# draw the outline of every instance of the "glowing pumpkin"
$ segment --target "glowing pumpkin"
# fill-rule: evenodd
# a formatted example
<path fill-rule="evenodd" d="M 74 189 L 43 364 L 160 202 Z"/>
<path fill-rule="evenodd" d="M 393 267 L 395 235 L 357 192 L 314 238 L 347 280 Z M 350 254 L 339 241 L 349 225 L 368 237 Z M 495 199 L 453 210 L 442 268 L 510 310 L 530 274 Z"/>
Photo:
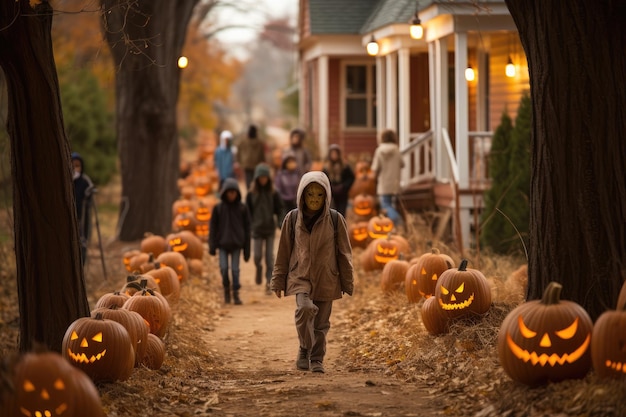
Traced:
<path fill-rule="evenodd" d="M 132 258 L 133 258 L 143 252 L 140 252 L 142 251 L 135 249 L 137 250 L 132 250 L 124 252 L 122 261 L 125 268 L 128 272 L 132 272 L 131 269 L 130 263 Z"/>
<path fill-rule="evenodd" d="M 172 268 L 177 274 L 178 278 L 181 283 L 187 280 L 189 275 L 189 269 L 187 260 L 181 253 L 172 251 L 168 251 L 161 254 L 156 260 L 162 264 L 164 264 Z"/>
<path fill-rule="evenodd" d="M 195 210 L 194 203 L 190 199 L 182 198 L 175 201 L 172 206 L 172 216 L 174 217 L 179 214 L 186 213 L 194 212 Z"/>
<path fill-rule="evenodd" d="M 518 306 L 507 315 L 500 327 L 497 344 L 499 360 L 504 370 L 512 379 L 532 386 L 550 381 L 583 378 L 591 368 L 591 356 L 590 349 L 593 324 L 587 312 L 576 302 L 560 300 L 562 285 L 552 281 L 544 291 L 542 299 L 529 301 Z"/>
<path fill-rule="evenodd" d="M 371 170 L 370 162 L 364 161 L 358 161 L 355 165 L 355 180 L 349 192 L 349 197 L 354 198 L 360 194 L 376 195 L 376 175 Z"/>
<path fill-rule="evenodd" d="M 181 213 L 175 216 L 172 223 L 172 230 L 176 232 L 185 230 L 195 232 L 196 228 L 196 221 L 194 213 L 190 212 L 185 213 Z"/>
<path fill-rule="evenodd" d="M 371 239 L 384 238 L 393 231 L 394 227 L 394 222 L 390 218 L 383 215 L 379 215 L 371 218 L 368 222 L 368 234 Z"/>
<path fill-rule="evenodd" d="M 170 250 L 180 253 L 187 258 L 202 259 L 203 253 L 203 245 L 201 240 L 192 232 L 183 230 L 177 233 L 168 235 L 167 239 Z"/>
<path fill-rule="evenodd" d="M 594 325 L 591 342 L 591 352 L 593 367 L 596 375 L 602 378 L 622 378 L 626 377 L 626 307 L 622 306 L 622 310 L 613 310 L 602 313 L 598 318 Z"/>
<path fill-rule="evenodd" d="M 121 324 L 128 332 L 135 354 L 135 365 L 139 365 L 146 351 L 147 343 L 147 339 L 149 332 L 149 327 L 146 321 L 136 312 L 114 306 L 105 308 L 96 308 L 90 314 L 94 318 L 99 314 L 103 319 L 112 320 Z"/>
<path fill-rule="evenodd" d="M 436 248 L 432 248 L 430 253 L 422 255 L 415 264 L 415 270 L 411 277 L 411 281 L 404 284 L 410 284 L 410 288 L 406 285 L 407 295 L 410 298 L 408 291 L 416 291 L 420 298 L 423 297 L 428 298 L 434 295 L 437 282 L 442 273 L 450 268 L 454 268 L 455 264 L 450 256 L 443 254 Z"/>
<path fill-rule="evenodd" d="M 155 264 L 155 268 L 144 275 L 152 276 L 158 285 L 160 293 L 162 294 L 171 306 L 178 303 L 180 296 L 180 283 L 176 271 L 170 267 L 157 261 Z"/>
<path fill-rule="evenodd" d="M 364 270 L 368 271 L 378 269 L 382 269 L 386 263 L 399 258 L 401 254 L 406 254 L 410 249 L 408 242 L 403 237 L 396 235 L 390 235 L 386 238 L 382 238 L 371 241 L 361 255 L 361 263 Z"/>
<path fill-rule="evenodd" d="M 454 318 L 472 314 L 482 314 L 488 311 L 491 305 L 491 290 L 487 280 L 481 272 L 477 270 L 467 268 L 468 261 L 463 259 L 458 269 L 450 268 L 443 272 L 436 283 L 435 296 L 444 315 L 450 318 Z"/>
<path fill-rule="evenodd" d="M 353 198 L 353 211 L 357 216 L 365 218 L 369 218 L 376 214 L 375 208 L 376 204 L 374 196 L 369 194 L 360 194 Z"/>
<path fill-rule="evenodd" d="M 0 397 L 0 416 L 16 416 L 79 417 L 84 416 L 105 417 L 97 389 L 92 381 L 81 371 L 74 367 L 59 354 L 55 352 L 32 352 L 21 355 L 12 367 L 12 373 L 10 383 L 12 390 L 6 390 L 4 399 Z"/>
<path fill-rule="evenodd" d="M 97 314 L 94 318 L 88 317 L 79 318 L 69 325 L 62 341 L 62 354 L 70 363 L 83 371 L 95 382 L 125 380 L 131 375 L 135 362 L 135 354 L 128 331 L 120 324 L 112 320 L 103 319 L 101 314 Z"/>
<path fill-rule="evenodd" d="M 142 280 L 146 281 L 146 288 L 151 289 L 156 291 L 160 291 L 159 286 L 155 279 L 151 276 L 147 276 L 139 274 L 127 275 L 126 283 L 120 292 L 130 297 L 132 297 L 136 292 L 140 291 L 145 287 L 142 287 Z"/>
<path fill-rule="evenodd" d="M 367 228 L 369 223 L 363 221 L 352 224 L 349 228 L 349 233 L 351 245 L 354 249 L 356 247 L 365 248 L 370 240 Z"/>

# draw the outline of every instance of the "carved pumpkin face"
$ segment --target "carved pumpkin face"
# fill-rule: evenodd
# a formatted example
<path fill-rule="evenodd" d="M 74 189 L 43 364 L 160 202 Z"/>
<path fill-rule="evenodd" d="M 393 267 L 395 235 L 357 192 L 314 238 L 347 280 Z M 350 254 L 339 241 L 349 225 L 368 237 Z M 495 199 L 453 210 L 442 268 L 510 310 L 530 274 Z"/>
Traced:
<path fill-rule="evenodd" d="M 188 263 L 184 256 L 181 253 L 170 251 L 161 254 L 157 259 L 160 263 L 166 265 L 170 267 L 175 271 L 180 282 L 184 281 L 188 278 L 189 272 Z"/>
<path fill-rule="evenodd" d="M 10 405 L 11 411 L 3 410 L 7 415 L 33 417 L 44 416 L 48 417 L 90 415 L 95 417 L 104 416 L 98 392 L 93 383 L 86 375 L 75 368 L 57 353 L 53 352 L 46 352 L 42 353 L 27 353 L 21 356 L 14 368 L 13 377 L 14 394 Z"/>
<path fill-rule="evenodd" d="M 209 222 L 211 218 L 212 214 L 212 209 L 204 204 L 200 204 L 196 210 L 195 215 L 196 220 L 199 222 Z"/>
<path fill-rule="evenodd" d="M 440 275 L 445 271 L 455 266 L 454 261 L 447 255 L 441 254 L 437 248 L 432 248 L 430 253 L 422 255 L 416 263 L 418 266 L 418 274 L 414 277 L 415 281 L 416 289 L 421 296 L 427 298 L 431 297 L 435 292 L 437 282 Z"/>
<path fill-rule="evenodd" d="M 386 237 L 390 233 L 391 233 L 394 227 L 393 221 L 389 218 L 381 215 L 371 218 L 368 223 L 368 232 L 369 236 L 373 239 L 382 238 Z"/>
<path fill-rule="evenodd" d="M 530 385 L 572 378 L 583 378 L 591 367 L 590 345 L 593 323 L 584 309 L 574 302 L 560 300 L 561 285 L 553 282 L 546 288 L 542 300 L 530 301 L 522 304 L 510 312 L 501 325 L 498 337 L 498 354 L 503 368 L 512 379 Z"/>
<path fill-rule="evenodd" d="M 600 315 L 594 325 L 591 343 L 591 351 L 593 366 L 596 375 L 602 378 L 622 378 L 626 377 L 626 334 L 623 332 L 626 327 L 626 311 L 623 309 L 615 311 L 607 311 Z"/>
<path fill-rule="evenodd" d="M 175 216 L 182 213 L 187 213 L 193 211 L 193 203 L 188 199 L 184 199 L 184 198 L 178 200 L 174 202 L 172 208 L 172 212 L 173 216 Z"/>
<path fill-rule="evenodd" d="M 131 272 L 131 262 L 132 258 L 133 258 L 141 253 L 143 253 L 139 250 L 132 250 L 125 252 L 123 255 L 123 262 L 124 266 L 127 271 Z"/>
<path fill-rule="evenodd" d="M 353 209 L 354 213 L 358 216 L 365 217 L 369 217 L 373 215 L 374 211 L 375 203 L 373 195 L 364 194 L 360 194 L 354 198 L 353 203 Z"/>
<path fill-rule="evenodd" d="M 483 314 L 490 308 L 491 302 L 491 291 L 488 282 L 482 273 L 476 270 L 467 268 L 467 260 L 463 260 L 458 269 L 449 269 L 443 272 L 437 281 L 435 291 L 435 296 L 443 313 L 449 318 L 453 318 L 462 316 L 473 313 L 479 314 Z"/>
<path fill-rule="evenodd" d="M 103 319 L 101 313 L 94 318 L 86 317 L 77 319 L 68 328 L 62 341 L 62 354 L 71 364 L 81 369 L 95 381 L 107 381 L 124 380 L 130 376 L 135 362 L 135 355 L 129 334 L 123 326 L 115 321 Z"/>
<path fill-rule="evenodd" d="M 207 177 L 200 177 L 195 180 L 195 195 L 198 197 L 203 197 L 207 195 L 208 195 L 211 190 L 211 184 Z"/>
<path fill-rule="evenodd" d="M 186 230 L 195 231 L 196 223 L 193 213 L 189 212 L 179 214 L 174 218 L 172 228 L 176 231 Z"/>
<path fill-rule="evenodd" d="M 368 224 L 367 222 L 357 222 L 350 227 L 349 231 L 352 247 L 360 247 L 364 248 L 369 241 L 369 236 L 367 228 Z"/>
<path fill-rule="evenodd" d="M 385 264 L 391 261 L 399 258 L 399 254 L 398 246 L 392 240 L 378 239 L 374 248 L 374 258 L 377 262 L 381 264 Z"/>

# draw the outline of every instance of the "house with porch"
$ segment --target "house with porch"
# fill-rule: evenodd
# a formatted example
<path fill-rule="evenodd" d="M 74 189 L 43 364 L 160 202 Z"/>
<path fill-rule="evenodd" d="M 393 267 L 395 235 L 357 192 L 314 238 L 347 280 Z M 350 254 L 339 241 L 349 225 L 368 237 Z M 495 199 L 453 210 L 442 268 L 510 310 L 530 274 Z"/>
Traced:
<path fill-rule="evenodd" d="M 374 0 L 299 0 L 299 56 L 300 122 L 317 144 L 321 155 L 325 155 L 330 144 L 339 144 L 347 157 L 362 158 L 373 154 L 383 129 L 392 129 L 397 132 L 405 163 L 402 176 L 403 191 L 400 200 L 406 209 L 419 209 L 433 201 L 441 213 L 441 224 L 451 223 L 454 240 L 462 249 L 473 246 L 484 191 L 490 184 L 487 161 L 492 135 L 505 111 L 514 119 L 522 95 L 530 89 L 527 62 L 513 21 L 503 0 L 456 1 Z M 411 24 L 420 22 L 422 29 L 421 39 L 411 37 Z M 368 44 L 375 44 L 377 50 L 368 52 Z"/>

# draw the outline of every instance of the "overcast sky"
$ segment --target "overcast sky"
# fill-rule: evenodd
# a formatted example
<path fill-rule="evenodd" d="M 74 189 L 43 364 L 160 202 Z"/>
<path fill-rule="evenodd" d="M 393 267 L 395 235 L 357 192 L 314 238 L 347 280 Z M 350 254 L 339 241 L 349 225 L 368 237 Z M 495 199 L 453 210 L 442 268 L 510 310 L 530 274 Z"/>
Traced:
<path fill-rule="evenodd" d="M 223 26 L 238 25 L 247 27 L 228 29 L 220 32 L 216 37 L 236 56 L 242 58 L 247 56 L 247 49 L 251 42 L 255 41 L 265 21 L 272 18 L 277 18 L 288 16 L 295 22 L 299 0 L 237 0 L 236 4 L 241 5 L 243 10 L 236 10 L 233 8 L 224 8 L 218 11 L 219 26 Z"/>

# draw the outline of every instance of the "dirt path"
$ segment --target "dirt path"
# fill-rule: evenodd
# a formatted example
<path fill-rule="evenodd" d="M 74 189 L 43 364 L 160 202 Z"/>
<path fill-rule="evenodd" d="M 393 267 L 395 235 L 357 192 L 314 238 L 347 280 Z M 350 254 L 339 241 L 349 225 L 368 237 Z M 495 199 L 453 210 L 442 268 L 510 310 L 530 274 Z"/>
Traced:
<path fill-rule="evenodd" d="M 225 305 L 221 317 L 208 341 L 209 347 L 222 357 L 230 379 L 221 382 L 209 402 L 212 415 L 227 416 L 253 415 L 258 416 L 422 416 L 435 415 L 424 410 L 425 392 L 374 371 L 348 369 L 341 363 L 342 345 L 335 328 L 330 329 L 325 364 L 326 374 L 298 371 L 295 367 L 295 359 L 298 347 L 298 341 L 293 320 L 295 301 L 294 297 L 278 299 L 273 295 L 265 295 L 264 286 L 257 286 L 253 281 L 254 266 L 252 261 L 242 264 L 242 306 Z M 346 302 L 341 300 L 334 303 L 333 319 L 340 316 Z"/>

